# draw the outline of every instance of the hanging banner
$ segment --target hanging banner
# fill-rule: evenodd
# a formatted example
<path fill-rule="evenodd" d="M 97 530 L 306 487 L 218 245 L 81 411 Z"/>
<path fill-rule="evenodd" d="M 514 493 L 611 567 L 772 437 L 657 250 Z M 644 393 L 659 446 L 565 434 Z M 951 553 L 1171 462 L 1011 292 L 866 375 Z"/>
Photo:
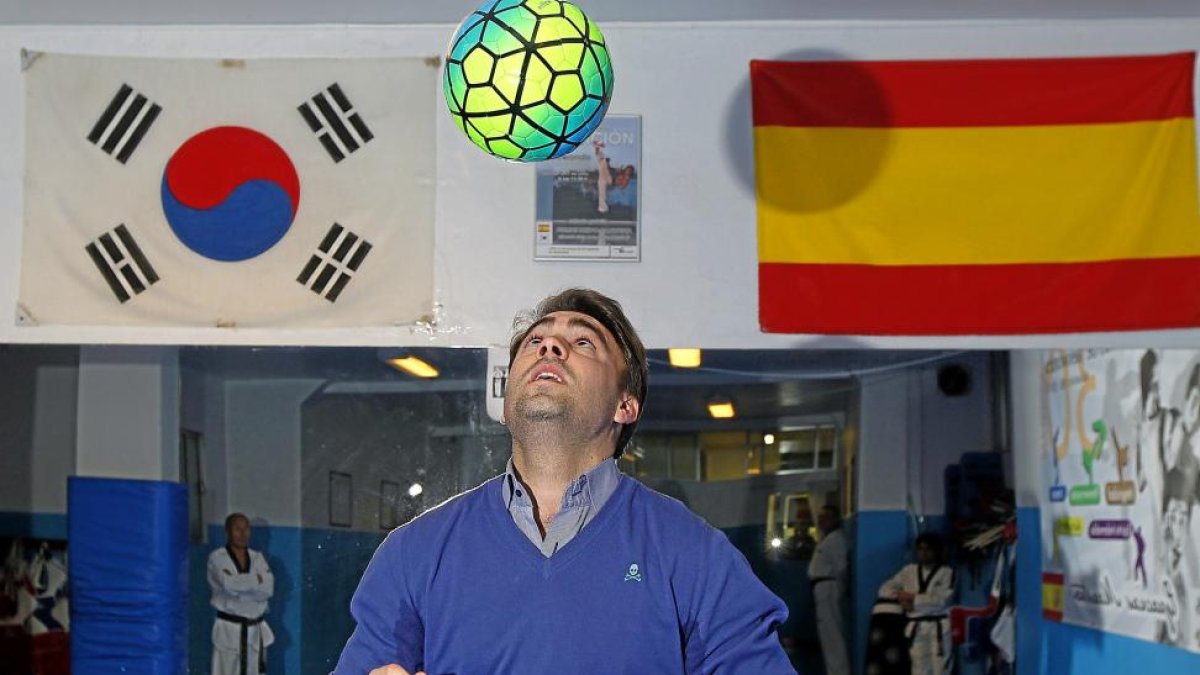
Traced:
<path fill-rule="evenodd" d="M 1044 361 L 1043 486 L 1040 496 L 1043 551 L 1043 617 L 1200 651 L 1200 515 L 1197 508 L 1200 455 L 1200 351 L 1087 350 L 1050 352 Z"/>
<path fill-rule="evenodd" d="M 26 183 L 19 322 L 28 325 L 66 324 L 255 327 L 323 327 L 382 326 L 414 322 L 431 311 L 437 62 L 423 59 L 310 59 L 244 60 L 117 58 L 34 53 L 26 56 Z"/>

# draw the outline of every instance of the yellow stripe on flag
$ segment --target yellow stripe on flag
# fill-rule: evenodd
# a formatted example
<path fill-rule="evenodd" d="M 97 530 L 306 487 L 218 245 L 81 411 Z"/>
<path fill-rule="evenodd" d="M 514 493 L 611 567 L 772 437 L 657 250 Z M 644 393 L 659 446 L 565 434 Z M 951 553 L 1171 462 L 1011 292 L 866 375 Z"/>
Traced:
<path fill-rule="evenodd" d="M 1102 124 L 1005 127 L 909 128 L 755 127 L 760 262 L 895 265 L 947 265 L 1073 262 L 1200 256 L 1200 210 L 1196 202 L 1196 157 L 1193 119 L 1181 118 L 1160 121 Z"/>

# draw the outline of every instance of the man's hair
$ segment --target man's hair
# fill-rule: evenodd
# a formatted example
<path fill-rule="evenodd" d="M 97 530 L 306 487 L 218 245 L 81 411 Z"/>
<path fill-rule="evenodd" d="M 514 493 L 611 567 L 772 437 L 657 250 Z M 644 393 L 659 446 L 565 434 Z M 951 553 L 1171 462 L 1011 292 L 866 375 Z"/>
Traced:
<path fill-rule="evenodd" d="M 247 516 L 239 512 L 235 512 L 228 515 L 225 520 L 225 528 L 226 532 L 229 532 L 234 522 L 239 519 L 244 520 L 249 524 L 249 520 Z"/>
<path fill-rule="evenodd" d="M 1140 360 L 1141 403 L 1144 408 L 1153 379 L 1153 373 L 1157 363 L 1157 356 L 1153 350 L 1147 350 Z"/>
<path fill-rule="evenodd" d="M 644 404 L 647 389 L 648 367 L 646 352 L 641 340 L 625 315 L 619 302 L 593 290 L 573 288 L 548 297 L 541 301 L 533 311 L 518 316 L 514 323 L 514 335 L 510 343 L 510 367 L 526 336 L 534 325 L 551 313 L 567 311 L 583 314 L 595 320 L 611 333 L 616 341 L 624 361 L 622 388 L 623 392 L 634 396 L 640 404 Z M 638 419 L 624 425 L 617 440 L 613 455 L 620 458 L 636 428 Z"/>
<path fill-rule="evenodd" d="M 914 548 L 918 547 L 923 544 L 927 546 L 941 558 L 943 555 L 943 542 L 942 538 L 939 534 L 932 532 L 927 532 L 918 536 L 914 543 Z"/>

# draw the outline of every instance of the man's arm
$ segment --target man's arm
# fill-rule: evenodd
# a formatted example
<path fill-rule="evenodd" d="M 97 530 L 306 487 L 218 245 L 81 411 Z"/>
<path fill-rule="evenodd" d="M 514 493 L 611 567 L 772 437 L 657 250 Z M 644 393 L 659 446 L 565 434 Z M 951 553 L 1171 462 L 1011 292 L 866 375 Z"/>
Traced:
<path fill-rule="evenodd" d="M 357 624 L 356 628 L 343 649 L 333 675 L 360 675 L 393 664 L 401 666 L 410 674 L 424 669 L 424 630 L 421 618 L 403 577 L 407 569 L 403 562 L 402 529 L 391 533 L 377 549 L 351 601 L 350 611 Z"/>
<path fill-rule="evenodd" d="M 274 594 L 274 578 L 265 557 L 261 554 L 257 554 L 254 564 L 249 574 L 235 576 L 234 581 L 241 589 L 239 596 L 257 601 L 268 601 Z"/>
<path fill-rule="evenodd" d="M 795 673 L 779 641 L 778 628 L 787 618 L 787 607 L 756 578 L 743 555 L 718 531 L 710 531 L 692 581 L 687 615 L 684 627 L 686 672 L 692 675 L 707 675 L 711 673 L 769 675 L 780 673 Z"/>
<path fill-rule="evenodd" d="M 925 592 L 915 594 L 913 600 L 913 611 L 924 614 L 936 614 L 945 612 L 951 603 L 955 590 L 954 572 L 950 567 L 942 567 L 935 575 Z"/>

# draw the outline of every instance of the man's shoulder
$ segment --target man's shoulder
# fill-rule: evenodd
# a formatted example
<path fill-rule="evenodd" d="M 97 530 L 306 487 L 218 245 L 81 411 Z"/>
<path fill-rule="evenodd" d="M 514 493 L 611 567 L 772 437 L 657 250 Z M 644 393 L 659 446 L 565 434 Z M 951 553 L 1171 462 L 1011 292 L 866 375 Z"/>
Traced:
<path fill-rule="evenodd" d="M 677 498 L 661 493 L 633 478 L 627 477 L 632 484 L 631 508 L 639 510 L 660 526 L 695 536 L 701 534 L 714 534 L 725 538 L 721 532 L 695 513 L 685 504 Z"/>
<path fill-rule="evenodd" d="M 229 559 L 228 553 L 225 547 L 220 547 L 213 549 L 209 554 L 207 559 L 211 562 L 223 562 Z"/>

